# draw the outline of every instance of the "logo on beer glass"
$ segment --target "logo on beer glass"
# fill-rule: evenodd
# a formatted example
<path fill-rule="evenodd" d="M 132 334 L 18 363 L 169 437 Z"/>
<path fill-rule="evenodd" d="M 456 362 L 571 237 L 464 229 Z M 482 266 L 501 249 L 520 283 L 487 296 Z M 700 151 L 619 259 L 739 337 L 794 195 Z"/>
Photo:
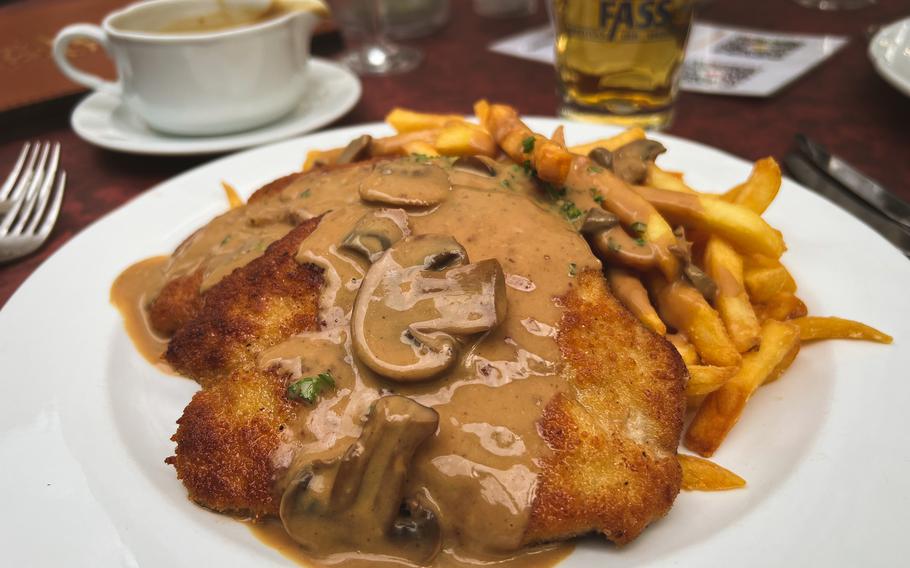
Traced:
<path fill-rule="evenodd" d="M 610 0 L 601 0 L 599 8 L 600 12 L 599 17 L 600 28 L 604 30 L 611 41 L 617 39 L 617 33 L 623 34 L 649 30 L 661 30 L 671 22 L 671 0 L 645 0 L 637 3 L 629 0 L 620 1 Z"/>

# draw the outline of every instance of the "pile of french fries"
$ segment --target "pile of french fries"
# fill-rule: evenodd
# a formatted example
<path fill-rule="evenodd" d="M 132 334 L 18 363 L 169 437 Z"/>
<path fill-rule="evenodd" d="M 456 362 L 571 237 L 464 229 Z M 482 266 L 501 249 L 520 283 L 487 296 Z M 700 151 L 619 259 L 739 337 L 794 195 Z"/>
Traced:
<path fill-rule="evenodd" d="M 713 298 L 707 297 L 682 276 L 678 259 L 672 255 L 659 255 L 661 261 L 649 269 L 605 261 L 605 273 L 617 296 L 643 324 L 675 345 L 690 374 L 686 392 L 692 416 L 683 439 L 684 447 L 706 458 L 713 455 L 738 421 L 751 397 L 761 386 L 777 380 L 793 362 L 803 343 L 825 339 L 856 339 L 890 343 L 892 337 L 864 324 L 839 318 L 809 316 L 806 305 L 797 297 L 797 283 L 780 259 L 786 249 L 782 235 L 761 217 L 780 191 L 781 171 L 774 158 L 757 160 L 748 179 L 721 195 L 702 193 L 687 185 L 682 174 L 664 170 L 651 161 L 643 183 L 633 186 L 606 172 L 587 180 L 600 195 L 600 206 L 616 215 L 626 229 L 637 223 L 646 227 L 640 235 L 660 251 L 678 244 L 681 227 L 688 247 L 691 240 L 691 262 L 717 284 Z M 479 101 L 475 106 L 476 123 L 454 114 L 431 114 L 396 108 L 385 118 L 398 134 L 372 140 L 367 156 L 486 156 L 526 166 L 543 182 L 558 185 L 566 183 L 570 166 L 587 163 L 589 152 L 599 147 L 612 151 L 646 136 L 644 130 L 633 128 L 611 137 L 576 146 L 566 146 L 561 127 L 549 138 L 529 130 L 512 107 Z M 680 453 L 684 490 L 719 490 L 745 486 L 743 478 L 706 459 Z M 336 162 L 345 148 L 310 151 L 304 165 L 304 171 Z M 639 211 L 647 211 L 647 219 L 624 218 L 618 199 L 636 204 Z M 694 206 L 680 207 L 679 192 Z"/>

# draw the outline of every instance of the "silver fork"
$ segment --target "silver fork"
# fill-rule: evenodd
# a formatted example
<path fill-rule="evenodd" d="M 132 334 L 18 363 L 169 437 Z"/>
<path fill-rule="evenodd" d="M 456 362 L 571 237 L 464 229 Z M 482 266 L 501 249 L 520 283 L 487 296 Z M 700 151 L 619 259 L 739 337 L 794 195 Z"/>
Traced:
<path fill-rule="evenodd" d="M 0 224 L 0 262 L 9 261 L 33 252 L 47 240 L 59 214 L 66 182 L 66 173 L 58 170 L 60 154 L 60 143 L 25 143 L 12 171 L 0 189 L 0 213 L 5 213 Z"/>

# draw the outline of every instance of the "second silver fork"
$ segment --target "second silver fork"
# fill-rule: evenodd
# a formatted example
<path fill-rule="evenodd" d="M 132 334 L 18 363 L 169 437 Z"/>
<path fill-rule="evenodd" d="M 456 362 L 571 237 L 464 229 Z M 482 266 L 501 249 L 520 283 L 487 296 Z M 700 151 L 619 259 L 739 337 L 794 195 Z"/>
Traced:
<path fill-rule="evenodd" d="M 11 260 L 32 252 L 46 241 L 55 223 L 61 206 L 66 178 L 65 172 L 58 173 L 60 154 L 60 144 L 25 143 L 9 176 L 0 189 L 0 214 L 4 214 L 0 222 L 0 262 Z"/>

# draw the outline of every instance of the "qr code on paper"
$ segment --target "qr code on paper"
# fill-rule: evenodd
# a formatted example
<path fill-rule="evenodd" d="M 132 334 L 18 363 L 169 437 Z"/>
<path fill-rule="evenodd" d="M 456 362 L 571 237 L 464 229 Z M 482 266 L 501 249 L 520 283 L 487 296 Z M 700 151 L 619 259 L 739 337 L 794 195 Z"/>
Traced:
<path fill-rule="evenodd" d="M 693 86 L 712 88 L 731 88 L 751 77 L 757 72 L 758 68 L 725 64 L 709 63 L 701 61 L 688 61 L 683 65 L 681 80 Z"/>
<path fill-rule="evenodd" d="M 713 51 L 727 55 L 747 57 L 768 60 L 781 60 L 800 47 L 805 43 L 797 40 L 775 39 L 758 36 L 738 34 L 733 36 L 713 48 Z"/>

